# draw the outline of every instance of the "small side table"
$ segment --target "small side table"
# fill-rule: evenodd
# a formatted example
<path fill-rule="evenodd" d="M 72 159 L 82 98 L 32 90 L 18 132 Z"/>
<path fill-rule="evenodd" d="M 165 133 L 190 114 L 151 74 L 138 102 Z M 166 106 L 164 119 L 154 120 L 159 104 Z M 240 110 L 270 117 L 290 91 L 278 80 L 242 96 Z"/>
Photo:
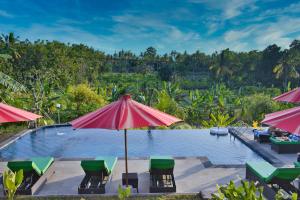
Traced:
<path fill-rule="evenodd" d="M 136 173 L 128 173 L 128 185 L 130 185 L 137 190 L 137 193 L 139 193 L 138 188 L 138 174 Z M 122 184 L 125 185 L 126 185 L 126 173 L 122 173 Z"/>

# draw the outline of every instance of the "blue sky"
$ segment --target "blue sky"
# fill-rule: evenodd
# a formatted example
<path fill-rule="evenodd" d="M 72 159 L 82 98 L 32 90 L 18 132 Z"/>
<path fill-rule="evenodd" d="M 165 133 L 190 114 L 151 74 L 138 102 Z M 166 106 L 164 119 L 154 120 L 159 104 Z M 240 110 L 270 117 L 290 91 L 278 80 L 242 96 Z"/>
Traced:
<path fill-rule="evenodd" d="M 0 0 L 0 33 L 13 32 L 22 39 L 28 39 L 32 41 L 39 39 L 48 40 L 56 40 L 68 43 L 82 43 L 100 50 L 110 53 L 123 49 L 138 53 L 153 45 L 161 54 L 172 50 L 193 52 L 197 50 L 209 53 L 227 48 L 237 51 L 246 51 L 255 49 L 262 50 L 267 46 L 275 43 L 286 49 L 293 39 L 300 39 L 300 1 L 282 0 L 266 0 L 262 1 L 252 0 L 152 0 L 55 0 L 48 1 L 43 0 Z"/>

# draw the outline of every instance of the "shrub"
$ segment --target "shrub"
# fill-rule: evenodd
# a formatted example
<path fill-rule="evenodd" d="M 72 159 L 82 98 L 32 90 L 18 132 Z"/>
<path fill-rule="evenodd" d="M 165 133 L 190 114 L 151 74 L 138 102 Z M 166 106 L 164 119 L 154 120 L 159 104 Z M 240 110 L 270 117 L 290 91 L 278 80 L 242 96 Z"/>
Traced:
<path fill-rule="evenodd" d="M 251 182 L 241 180 L 241 184 L 240 186 L 236 186 L 232 180 L 228 185 L 221 186 L 217 185 L 217 193 L 213 193 L 212 196 L 211 200 L 260 200 L 264 200 L 263 193 L 263 187 L 257 187 L 253 181 Z M 280 190 L 279 190 L 275 197 L 276 200 L 281 200 L 286 199 L 297 200 L 299 196 L 295 193 L 291 194 L 284 194 L 284 192 Z"/>
<path fill-rule="evenodd" d="M 106 103 L 105 99 L 100 95 L 99 95 L 95 92 L 86 84 L 81 84 L 79 85 L 70 87 L 67 91 L 66 96 L 66 107 L 64 104 L 65 109 L 61 111 L 62 121 L 67 121 L 95 110 L 105 105 Z"/>
<path fill-rule="evenodd" d="M 6 171 L 5 171 L 3 175 L 3 183 L 5 188 L 7 192 L 7 199 L 9 200 L 13 200 L 18 187 L 20 186 L 23 180 L 23 170 L 21 170 L 15 173 L 10 170 Z"/>
<path fill-rule="evenodd" d="M 204 120 L 203 119 L 202 124 L 205 128 L 216 127 L 226 127 L 232 124 L 235 119 L 234 117 L 230 117 L 229 114 L 223 114 L 221 113 L 213 114 L 214 113 L 210 114 L 210 119 L 208 120 Z"/>
<path fill-rule="evenodd" d="M 158 94 L 158 102 L 155 106 L 157 109 L 172 115 L 174 115 L 182 119 L 186 118 L 185 117 L 185 114 L 183 108 L 172 98 L 166 93 L 168 92 L 162 91 Z"/>
<path fill-rule="evenodd" d="M 264 118 L 265 114 L 270 113 L 277 111 L 281 109 L 280 103 L 277 102 L 273 100 L 272 99 L 269 95 L 261 94 L 255 94 L 243 98 L 242 101 L 242 111 L 241 118 L 242 120 L 247 122 L 251 122 L 255 120 L 261 121 Z"/>
<path fill-rule="evenodd" d="M 240 200 L 245 199 L 258 200 L 262 200 L 264 199 L 262 194 L 263 190 L 263 188 L 261 187 L 257 188 L 254 183 L 255 182 L 249 182 L 241 180 L 241 186 L 236 187 L 233 181 L 232 181 L 226 186 L 221 186 L 217 185 L 218 192 L 214 194 L 212 194 L 212 200 Z"/>

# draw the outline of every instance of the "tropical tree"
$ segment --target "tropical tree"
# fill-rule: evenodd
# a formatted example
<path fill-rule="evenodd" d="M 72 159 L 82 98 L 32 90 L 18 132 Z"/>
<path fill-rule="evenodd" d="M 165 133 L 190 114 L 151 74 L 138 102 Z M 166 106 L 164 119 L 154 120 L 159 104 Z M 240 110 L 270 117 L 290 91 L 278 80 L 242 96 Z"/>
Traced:
<path fill-rule="evenodd" d="M 288 87 L 288 83 L 289 79 L 294 79 L 299 78 L 299 72 L 297 69 L 297 68 L 300 64 L 300 52 L 293 49 L 289 50 L 291 51 L 285 50 L 284 50 L 282 58 L 279 60 L 278 64 L 274 67 L 273 71 L 276 75 L 276 77 L 277 79 L 282 78 L 283 80 L 283 87 L 286 88 Z"/>
<path fill-rule="evenodd" d="M 1 39 L 1 43 L 2 41 L 5 45 L 5 49 L 4 47 L 1 51 L 1 53 L 5 53 L 14 56 L 12 57 L 16 59 L 20 58 L 20 54 L 19 54 L 14 46 L 18 41 L 18 37 L 16 37 L 15 38 L 14 33 L 10 32 L 8 35 L 2 34 Z"/>
<path fill-rule="evenodd" d="M 216 77 L 219 81 L 223 81 L 227 82 L 228 81 L 230 76 L 232 76 L 235 71 L 238 71 L 240 64 L 239 60 L 237 58 L 236 54 L 235 54 L 231 51 L 228 49 L 224 49 L 226 50 L 222 50 L 220 54 L 216 53 L 213 54 L 212 57 L 213 62 L 212 63 L 209 68 L 210 70 L 214 72 Z"/>

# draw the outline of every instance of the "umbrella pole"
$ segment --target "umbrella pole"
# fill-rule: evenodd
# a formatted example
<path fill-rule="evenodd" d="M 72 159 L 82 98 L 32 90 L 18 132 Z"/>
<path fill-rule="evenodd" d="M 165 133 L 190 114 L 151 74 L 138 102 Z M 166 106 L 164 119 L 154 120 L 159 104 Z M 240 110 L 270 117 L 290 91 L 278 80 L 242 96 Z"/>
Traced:
<path fill-rule="evenodd" d="M 126 187 L 128 187 L 128 166 L 127 151 L 127 129 L 124 129 L 124 133 L 125 147 L 125 168 L 126 176 L 125 174 L 126 182 Z"/>

